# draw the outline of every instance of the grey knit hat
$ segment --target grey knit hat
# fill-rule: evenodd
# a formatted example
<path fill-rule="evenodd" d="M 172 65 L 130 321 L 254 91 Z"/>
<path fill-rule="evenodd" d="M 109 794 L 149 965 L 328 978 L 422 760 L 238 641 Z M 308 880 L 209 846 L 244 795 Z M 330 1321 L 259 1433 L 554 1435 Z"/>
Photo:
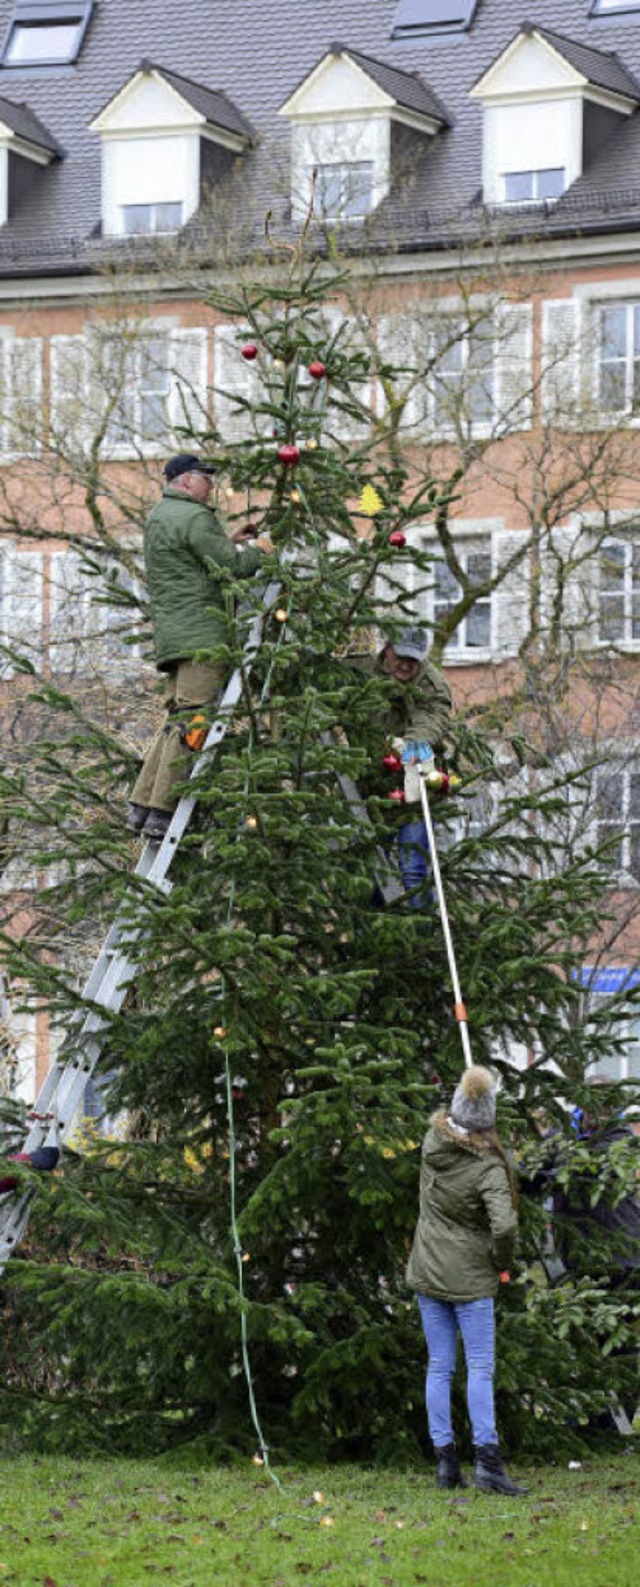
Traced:
<path fill-rule="evenodd" d="M 465 1070 L 456 1088 L 450 1110 L 450 1115 L 454 1123 L 468 1130 L 478 1130 L 489 1129 L 494 1125 L 496 1117 L 496 1095 L 497 1087 L 495 1078 L 487 1068 L 477 1065 L 473 1065 Z"/>

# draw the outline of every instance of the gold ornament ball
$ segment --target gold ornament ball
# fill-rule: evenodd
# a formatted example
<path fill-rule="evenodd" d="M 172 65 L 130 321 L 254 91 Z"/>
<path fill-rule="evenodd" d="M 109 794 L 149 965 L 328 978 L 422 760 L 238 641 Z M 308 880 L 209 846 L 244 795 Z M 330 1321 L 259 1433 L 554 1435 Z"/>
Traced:
<path fill-rule="evenodd" d="M 214 1028 L 213 1035 L 218 1040 L 224 1040 L 227 1035 L 227 1028 L 223 1025 L 219 1025 Z"/>
<path fill-rule="evenodd" d="M 439 771 L 434 769 L 426 774 L 424 780 L 428 787 L 433 790 L 439 790 L 443 785 L 443 774 Z"/>
<path fill-rule="evenodd" d="M 292 490 L 289 499 L 291 503 L 295 504 L 299 504 L 300 500 L 300 494 L 298 490 Z"/>
<path fill-rule="evenodd" d="M 225 487 L 225 494 L 228 499 L 229 498 L 233 497 L 234 493 L 234 489 L 231 487 Z"/>
<path fill-rule="evenodd" d="M 275 612 L 275 617 L 278 622 L 283 623 L 287 620 L 288 612 L 283 608 L 278 608 Z"/>
<path fill-rule="evenodd" d="M 257 816 L 251 815 L 246 817 L 245 826 L 250 829 L 256 829 L 258 825 Z"/>
<path fill-rule="evenodd" d="M 273 366 L 276 371 L 280 371 L 284 368 L 283 362 L 280 358 L 275 358 Z"/>
<path fill-rule="evenodd" d="M 305 444 L 307 450 L 314 450 L 318 447 L 318 442 L 316 438 L 310 437 Z"/>
<path fill-rule="evenodd" d="M 449 774 L 449 788 L 450 792 L 454 792 L 462 786 L 462 780 L 457 774 Z"/>

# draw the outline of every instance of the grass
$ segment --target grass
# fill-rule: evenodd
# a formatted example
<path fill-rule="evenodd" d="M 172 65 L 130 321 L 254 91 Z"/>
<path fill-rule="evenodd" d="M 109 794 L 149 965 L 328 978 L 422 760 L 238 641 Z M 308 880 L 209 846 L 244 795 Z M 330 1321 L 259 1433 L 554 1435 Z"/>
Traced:
<path fill-rule="evenodd" d="M 574 1473 L 565 1464 L 518 1473 L 531 1484 L 530 1496 L 516 1500 L 470 1491 L 439 1495 L 430 1469 L 402 1472 L 349 1467 L 284 1471 L 282 1493 L 252 1464 L 234 1470 L 115 1460 L 77 1461 L 20 1457 L 0 1461 L 0 1584 L 22 1587 L 130 1587 L 166 1581 L 170 1587 L 322 1587 L 414 1587 L 570 1587 L 636 1587 L 639 1577 L 640 1462 L 636 1454 L 620 1454 L 614 1459 L 587 1461 Z"/>

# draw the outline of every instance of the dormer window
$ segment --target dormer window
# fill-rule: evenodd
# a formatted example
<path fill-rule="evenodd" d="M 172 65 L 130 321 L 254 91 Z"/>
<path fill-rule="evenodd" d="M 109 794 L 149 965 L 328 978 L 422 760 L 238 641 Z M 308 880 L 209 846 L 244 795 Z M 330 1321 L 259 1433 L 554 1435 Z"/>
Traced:
<path fill-rule="evenodd" d="M 114 236 L 155 235 L 177 231 L 199 208 L 206 188 L 228 173 L 238 155 L 250 147 L 254 137 L 248 122 L 223 91 L 210 89 L 144 60 L 136 73 L 100 113 L 89 128 L 102 139 L 102 221 L 104 234 Z"/>
<path fill-rule="evenodd" d="M 28 200 L 41 178 L 41 170 L 64 156 L 64 150 L 27 104 L 16 104 L 0 96 L 0 225 L 4 225 Z"/>
<path fill-rule="evenodd" d="M 468 30 L 477 8 L 478 0 L 399 0 L 392 24 L 391 38 L 427 36 L 435 36 Z"/>
<path fill-rule="evenodd" d="M 434 137 L 450 124 L 446 111 L 429 86 L 418 77 L 368 57 L 341 44 L 334 45 L 278 112 L 292 123 L 291 166 L 291 199 L 294 219 L 303 219 L 309 208 L 312 172 L 316 168 L 315 214 L 330 221 L 360 221 L 384 200 L 393 183 L 395 142 L 398 127 L 412 131 L 418 139 Z"/>
<path fill-rule="evenodd" d="M 470 91 L 483 107 L 483 198 L 488 205 L 549 203 L 556 201 L 583 173 L 604 137 L 615 131 L 640 105 L 640 86 L 615 55 L 602 52 L 545 29 L 526 24 Z M 532 170 L 532 150 L 537 164 Z"/>
<path fill-rule="evenodd" d="M 94 0 L 42 0 L 38 3 L 24 3 L 20 0 L 15 6 L 4 45 L 2 64 L 6 67 L 28 67 L 67 64 L 76 60 L 89 22 Z"/>

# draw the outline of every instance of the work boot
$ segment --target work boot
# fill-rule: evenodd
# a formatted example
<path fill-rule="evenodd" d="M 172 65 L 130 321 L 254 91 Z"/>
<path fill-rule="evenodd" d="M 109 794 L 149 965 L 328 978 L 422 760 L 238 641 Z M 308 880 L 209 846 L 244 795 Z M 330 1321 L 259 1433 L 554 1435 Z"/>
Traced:
<path fill-rule="evenodd" d="M 484 1492 L 498 1492 L 508 1496 L 518 1496 L 528 1494 L 529 1488 L 516 1484 L 506 1473 L 498 1444 L 486 1444 L 475 1448 L 476 1460 L 474 1476 L 475 1487 Z"/>
<path fill-rule="evenodd" d="M 466 1488 L 468 1485 L 461 1472 L 453 1444 L 439 1447 L 435 1451 L 437 1460 L 436 1481 L 438 1489 L 451 1489 L 457 1487 Z"/>
<path fill-rule="evenodd" d="M 151 808 L 148 813 L 142 830 L 143 836 L 152 841 L 160 841 L 164 838 L 173 816 L 173 811 L 156 808 Z"/>
<path fill-rule="evenodd" d="M 126 822 L 128 830 L 132 833 L 136 835 L 140 834 L 150 813 L 148 807 L 131 802 L 128 806 Z"/>

